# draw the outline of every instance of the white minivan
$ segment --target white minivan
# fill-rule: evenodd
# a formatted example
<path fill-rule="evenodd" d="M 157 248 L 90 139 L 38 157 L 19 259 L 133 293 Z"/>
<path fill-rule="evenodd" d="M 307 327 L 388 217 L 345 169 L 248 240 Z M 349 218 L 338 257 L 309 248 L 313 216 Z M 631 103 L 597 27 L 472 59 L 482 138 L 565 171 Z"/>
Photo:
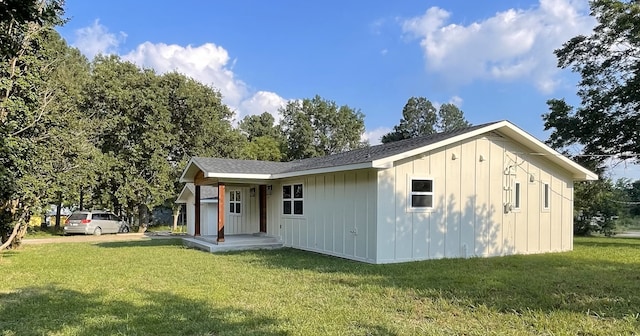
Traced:
<path fill-rule="evenodd" d="M 73 234 L 71 233 L 100 235 L 103 233 L 117 233 L 121 232 L 126 233 L 130 231 L 130 229 L 126 222 L 116 215 L 108 211 L 99 211 L 94 210 L 90 211 L 77 211 L 72 213 L 71 215 L 66 221 L 64 228 L 65 234 Z"/>

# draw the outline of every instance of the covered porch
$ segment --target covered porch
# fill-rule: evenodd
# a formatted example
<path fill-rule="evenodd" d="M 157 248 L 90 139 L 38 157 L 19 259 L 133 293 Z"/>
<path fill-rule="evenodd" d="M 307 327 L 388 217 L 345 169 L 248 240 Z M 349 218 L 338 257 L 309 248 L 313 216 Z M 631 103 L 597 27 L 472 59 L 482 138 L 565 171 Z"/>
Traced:
<path fill-rule="evenodd" d="M 225 245 L 236 247 L 243 246 L 248 247 L 274 243 L 277 239 L 267 237 L 267 195 L 269 191 L 267 179 L 254 178 L 242 179 L 223 176 L 203 169 L 197 164 L 193 163 L 189 165 L 180 180 L 191 186 L 192 194 L 192 227 L 190 244 L 212 244 L 216 246 L 206 248 L 220 250 L 220 246 Z M 216 197 L 216 204 L 207 204 L 206 195 L 208 189 L 212 189 Z"/>

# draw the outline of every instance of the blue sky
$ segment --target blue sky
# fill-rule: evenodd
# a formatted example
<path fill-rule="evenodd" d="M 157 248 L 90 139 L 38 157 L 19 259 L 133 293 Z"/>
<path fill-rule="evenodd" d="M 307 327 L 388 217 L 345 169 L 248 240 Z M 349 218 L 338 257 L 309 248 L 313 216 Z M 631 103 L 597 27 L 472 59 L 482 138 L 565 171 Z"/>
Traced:
<path fill-rule="evenodd" d="M 557 69 L 553 51 L 576 34 L 588 34 L 595 24 L 585 0 L 399 1 L 365 0 L 341 1 L 250 1 L 246 0 L 194 1 L 66 0 L 66 14 L 70 21 L 59 30 L 63 37 L 90 58 L 99 53 L 111 53 L 159 72 L 177 70 L 219 89 L 223 95 L 225 103 L 235 110 L 237 121 L 246 115 L 268 111 L 274 114 L 288 100 L 320 96 L 361 110 L 366 116 L 367 137 L 373 145 L 399 121 L 404 104 L 412 96 L 423 96 L 437 104 L 453 102 L 463 110 L 467 119 L 474 124 L 507 119 L 541 140 L 546 140 L 541 114 L 547 112 L 546 99 L 563 97 L 572 104 L 578 103 L 575 93 L 578 78 L 569 71 Z M 617 175 L 640 178 L 640 168 L 618 166 Z"/>

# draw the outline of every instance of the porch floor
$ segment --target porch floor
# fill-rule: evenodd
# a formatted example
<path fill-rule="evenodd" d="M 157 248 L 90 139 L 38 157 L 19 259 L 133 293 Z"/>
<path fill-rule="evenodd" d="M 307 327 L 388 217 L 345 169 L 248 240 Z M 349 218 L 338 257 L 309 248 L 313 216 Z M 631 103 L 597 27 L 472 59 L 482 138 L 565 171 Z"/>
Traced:
<path fill-rule="evenodd" d="M 278 238 L 267 236 L 261 233 L 254 234 L 247 234 L 225 235 L 225 241 L 218 243 L 216 235 L 189 237 L 183 238 L 183 242 L 186 246 L 202 250 L 213 253 L 218 252 L 263 249 L 274 249 L 282 247 L 283 245 Z"/>

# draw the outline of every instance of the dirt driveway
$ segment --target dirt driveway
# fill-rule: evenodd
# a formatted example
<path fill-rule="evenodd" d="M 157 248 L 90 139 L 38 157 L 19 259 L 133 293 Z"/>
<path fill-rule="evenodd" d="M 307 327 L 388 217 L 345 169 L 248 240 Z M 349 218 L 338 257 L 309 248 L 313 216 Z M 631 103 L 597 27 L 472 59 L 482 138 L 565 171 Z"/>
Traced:
<path fill-rule="evenodd" d="M 171 235 L 168 233 L 162 233 L 154 232 L 152 233 L 131 233 L 111 234 L 107 234 L 99 236 L 87 235 L 82 235 L 64 236 L 49 238 L 25 239 L 21 240 L 23 244 L 33 245 L 37 244 L 60 243 L 94 242 L 103 242 L 126 241 L 133 241 L 157 239 L 180 238 L 180 235 Z"/>

